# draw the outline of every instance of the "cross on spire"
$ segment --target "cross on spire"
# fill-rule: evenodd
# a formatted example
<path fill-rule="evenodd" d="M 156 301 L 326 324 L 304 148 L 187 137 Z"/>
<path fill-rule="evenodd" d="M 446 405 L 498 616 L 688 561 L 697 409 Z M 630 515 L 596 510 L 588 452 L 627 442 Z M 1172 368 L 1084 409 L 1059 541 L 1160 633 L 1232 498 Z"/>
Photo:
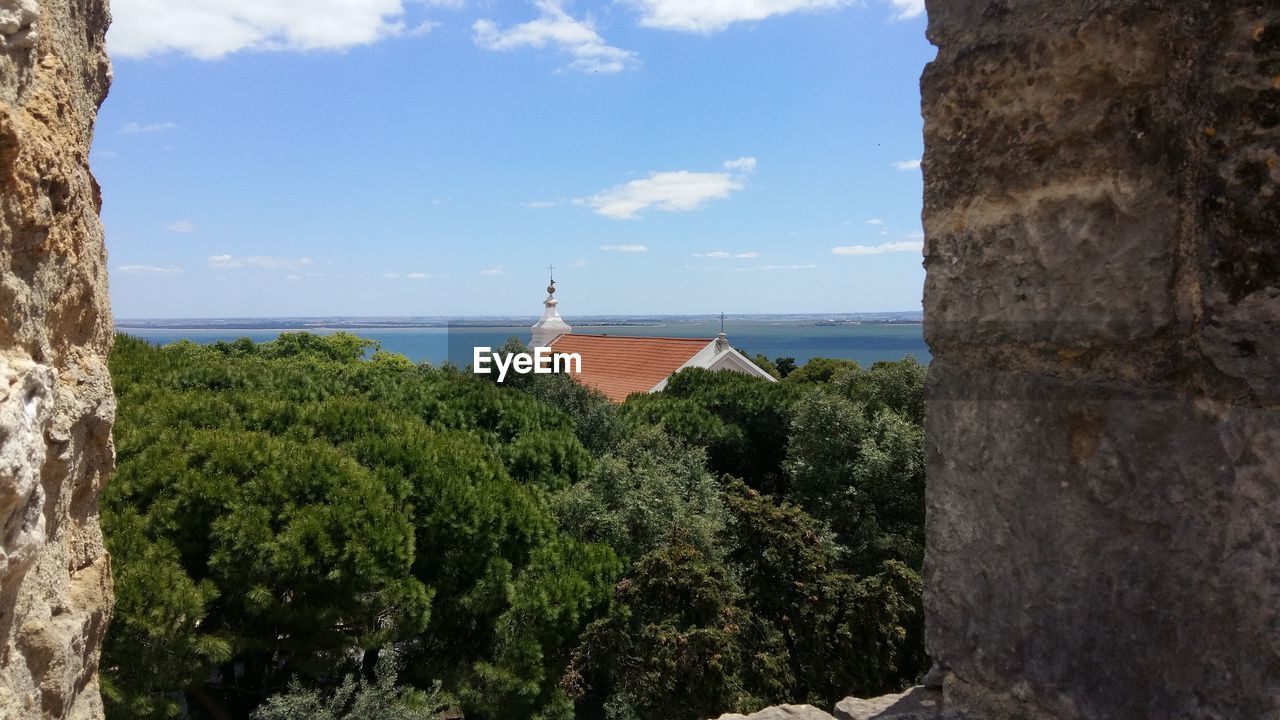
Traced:
<path fill-rule="evenodd" d="M 726 314 L 722 311 L 719 316 L 720 322 L 720 333 L 724 334 L 724 322 L 726 318 Z"/>
<path fill-rule="evenodd" d="M 554 282 L 554 265 L 548 265 L 549 275 L 551 282 Z"/>

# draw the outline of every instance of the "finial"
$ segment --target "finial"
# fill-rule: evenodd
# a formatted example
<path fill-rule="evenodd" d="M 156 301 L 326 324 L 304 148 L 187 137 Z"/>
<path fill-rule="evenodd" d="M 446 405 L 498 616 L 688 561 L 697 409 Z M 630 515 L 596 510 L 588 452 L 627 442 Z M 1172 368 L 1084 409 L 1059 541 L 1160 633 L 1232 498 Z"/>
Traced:
<path fill-rule="evenodd" d="M 554 271 L 554 265 L 548 265 L 549 275 L 549 284 L 547 290 L 549 294 L 554 294 L 555 290 Z"/>
<path fill-rule="evenodd" d="M 716 339 L 715 343 L 717 351 L 721 351 L 726 350 L 729 346 L 726 333 L 724 331 L 724 323 L 726 316 L 724 312 L 721 312 L 719 316 L 720 322 L 720 331 Z"/>

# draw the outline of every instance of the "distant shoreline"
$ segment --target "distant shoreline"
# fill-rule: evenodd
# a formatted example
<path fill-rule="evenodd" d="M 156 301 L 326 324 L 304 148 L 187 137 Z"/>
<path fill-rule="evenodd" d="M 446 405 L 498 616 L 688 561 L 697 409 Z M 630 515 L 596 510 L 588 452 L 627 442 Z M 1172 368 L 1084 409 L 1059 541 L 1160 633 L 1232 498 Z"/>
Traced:
<path fill-rule="evenodd" d="M 115 330 L 168 331 L 317 331 L 479 328 L 523 327 L 537 321 L 535 316 L 511 316 L 507 317 L 425 317 L 351 318 L 331 317 L 327 318 L 121 319 L 115 323 Z M 771 315 L 743 315 L 727 316 L 727 322 L 772 322 L 819 326 L 838 326 L 864 324 L 909 325 L 922 325 L 921 312 L 895 313 L 850 313 Z M 570 321 L 576 327 L 661 327 L 666 325 L 717 322 L 720 318 L 715 315 L 689 315 L 685 316 L 587 316 Z"/>

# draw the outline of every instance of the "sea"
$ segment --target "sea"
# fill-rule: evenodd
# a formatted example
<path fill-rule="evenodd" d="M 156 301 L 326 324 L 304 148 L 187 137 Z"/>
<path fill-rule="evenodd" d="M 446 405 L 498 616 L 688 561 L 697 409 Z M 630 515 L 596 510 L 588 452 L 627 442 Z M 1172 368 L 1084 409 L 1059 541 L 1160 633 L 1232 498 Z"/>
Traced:
<path fill-rule="evenodd" d="M 304 331 L 319 334 L 348 332 L 377 342 L 382 350 L 402 354 L 414 361 L 437 364 L 446 360 L 463 367 L 471 363 L 475 346 L 497 348 L 512 336 L 527 342 L 534 317 L 473 318 L 299 318 L 118 320 L 116 331 L 162 345 L 183 340 L 204 344 L 246 337 L 257 342 L 272 340 L 284 332 Z M 920 313 L 857 314 L 726 317 L 722 325 L 732 345 L 750 356 L 760 353 L 769 358 L 792 357 L 799 365 L 815 357 L 846 358 L 867 366 L 879 361 L 895 361 L 910 356 L 927 365 L 931 357 L 923 338 Z M 712 316 L 611 316 L 573 318 L 573 333 L 627 336 L 714 338 L 722 327 L 720 318 Z"/>

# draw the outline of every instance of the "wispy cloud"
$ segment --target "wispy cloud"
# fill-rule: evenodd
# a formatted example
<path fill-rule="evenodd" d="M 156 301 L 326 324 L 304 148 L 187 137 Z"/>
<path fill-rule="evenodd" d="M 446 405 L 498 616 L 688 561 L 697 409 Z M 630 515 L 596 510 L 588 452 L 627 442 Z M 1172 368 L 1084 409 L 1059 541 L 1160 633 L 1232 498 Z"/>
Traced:
<path fill-rule="evenodd" d="M 427 35 L 442 25 L 439 21 L 426 20 L 421 22 L 411 29 L 407 30 L 404 34 L 409 37 L 419 37 Z"/>
<path fill-rule="evenodd" d="M 697 209 L 710 200 L 723 199 L 744 188 L 746 180 L 756 166 L 756 158 L 745 157 L 724 162 L 725 172 L 703 172 L 679 171 L 653 172 L 643 178 L 610 188 L 588 198 L 574 201 L 594 208 L 596 213 L 614 219 L 636 219 L 641 212 L 651 208 L 671 212 L 683 212 Z"/>
<path fill-rule="evenodd" d="M 751 259 L 760 257 L 760 253 L 754 251 L 750 251 L 734 253 L 718 250 L 705 253 L 694 253 L 691 257 L 698 258 L 724 259 L 728 258 L 745 259 Z"/>
<path fill-rule="evenodd" d="M 503 267 L 499 266 L 481 270 L 479 274 L 486 276 L 497 276 L 506 274 L 507 270 Z"/>
<path fill-rule="evenodd" d="M 641 244 L 613 244 L 601 246 L 601 250 L 608 252 L 631 253 L 643 253 L 648 251 L 648 246 Z"/>
<path fill-rule="evenodd" d="M 563 203 L 561 201 L 532 201 L 520 203 L 520 206 L 531 209 L 543 209 L 557 206 Z"/>
<path fill-rule="evenodd" d="M 153 265 L 138 265 L 121 265 L 116 268 L 117 272 L 132 274 L 157 274 L 164 275 L 179 274 L 184 272 L 183 268 L 173 265 L 165 265 L 161 266 Z"/>
<path fill-rule="evenodd" d="M 910 170 L 915 170 L 921 167 L 921 159 L 914 159 L 912 160 L 893 162 L 893 167 L 899 170 L 905 171 Z"/>
<path fill-rule="evenodd" d="M 506 51 L 521 49 L 552 47 L 573 57 L 568 67 L 582 72 L 603 73 L 616 73 L 638 65 L 636 53 L 609 45 L 596 30 L 591 19 L 579 20 L 572 17 L 563 8 L 565 0 L 535 0 L 534 4 L 540 13 L 537 19 L 502 30 L 490 19 L 477 20 L 472 26 L 475 45 L 487 50 Z"/>
<path fill-rule="evenodd" d="M 161 133 L 177 129 L 178 127 L 175 123 L 169 122 L 164 122 L 144 124 L 135 122 L 130 122 L 121 127 L 117 133 L 123 135 Z"/>
<path fill-rule="evenodd" d="M 190 233 L 195 231 L 196 227 L 190 220 L 178 220 L 165 225 L 165 229 L 177 233 Z"/>
<path fill-rule="evenodd" d="M 390 37 L 425 33 L 435 25 L 426 20 L 410 28 L 405 25 L 405 0 L 113 0 L 111 7 L 113 20 L 107 46 L 114 57 L 140 58 L 172 52 L 189 55 L 200 59 L 216 59 L 241 50 L 268 51 L 299 51 L 340 50 L 371 43 Z M 427 0 L 424 4 L 448 8 L 462 5 L 453 1 Z"/>
<path fill-rule="evenodd" d="M 867 225 L 880 226 L 885 225 L 885 220 L 878 218 L 873 218 L 865 221 Z"/>
<path fill-rule="evenodd" d="M 686 32 L 707 34 L 724 30 L 733 23 L 763 20 L 772 16 L 799 12 L 829 10 L 856 4 L 854 0 L 716 0 L 712 2 L 689 0 L 622 0 L 640 12 L 640 24 L 649 27 Z M 896 3 L 902 0 L 892 0 Z"/>
<path fill-rule="evenodd" d="M 572 263 L 570 267 L 577 268 L 588 267 L 588 262 L 584 259 L 579 259 Z"/>
<path fill-rule="evenodd" d="M 862 245 L 840 246 L 832 248 L 831 253 L 838 255 L 872 255 L 889 253 L 910 252 L 920 253 L 923 248 L 923 242 L 919 240 L 906 240 L 886 243 L 874 246 Z"/>
<path fill-rule="evenodd" d="M 211 256 L 206 259 L 206 265 L 213 269 L 226 269 L 249 268 L 264 270 L 296 270 L 311 265 L 313 261 L 306 257 L 295 259 L 266 256 L 253 256 L 239 257 L 225 254 L 221 255 Z"/>
<path fill-rule="evenodd" d="M 815 264 L 775 264 L 771 265 L 766 265 L 742 267 L 735 267 L 731 269 L 737 272 L 774 271 L 801 270 L 817 269 L 819 266 Z"/>
<path fill-rule="evenodd" d="M 406 273 L 392 272 L 387 272 L 382 274 L 381 278 L 389 279 L 421 280 L 431 278 L 440 278 L 443 276 L 437 275 L 433 275 L 423 272 L 410 272 Z"/>
<path fill-rule="evenodd" d="M 896 12 L 894 16 L 894 20 L 905 20 L 914 18 L 922 15 L 925 11 L 925 0 L 889 0 L 890 4 L 894 8 Z"/>

